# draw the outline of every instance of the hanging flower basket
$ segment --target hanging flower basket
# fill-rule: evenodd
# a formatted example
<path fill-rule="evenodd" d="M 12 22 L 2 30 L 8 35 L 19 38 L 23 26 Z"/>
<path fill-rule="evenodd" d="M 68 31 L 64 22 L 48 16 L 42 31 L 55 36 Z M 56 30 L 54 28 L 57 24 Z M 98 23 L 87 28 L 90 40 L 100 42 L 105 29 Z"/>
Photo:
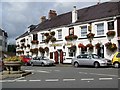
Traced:
<path fill-rule="evenodd" d="M 21 42 L 25 42 L 25 38 L 21 40 L 19 41 Z"/>
<path fill-rule="evenodd" d="M 117 48 L 116 44 L 109 42 L 105 44 L 106 48 L 112 52 L 116 51 L 117 49 Z"/>
<path fill-rule="evenodd" d="M 77 49 L 76 45 L 74 45 L 70 47 L 71 50 L 75 50 L 76 52 L 76 47 Z"/>
<path fill-rule="evenodd" d="M 56 38 L 54 36 L 51 40 L 51 42 L 55 42 L 56 40 Z"/>
<path fill-rule="evenodd" d="M 100 45 L 102 44 L 98 43 L 96 45 L 95 43 L 95 48 L 98 49 L 100 49 Z"/>
<path fill-rule="evenodd" d="M 39 47 L 39 51 L 42 53 L 45 53 L 45 50 L 41 47 Z"/>
<path fill-rule="evenodd" d="M 27 44 L 27 47 L 30 48 L 30 44 Z"/>
<path fill-rule="evenodd" d="M 107 34 L 107 37 L 114 37 L 116 35 L 115 31 L 109 31 L 105 34 Z"/>
<path fill-rule="evenodd" d="M 53 31 L 49 33 L 53 36 L 55 35 L 55 32 Z"/>
<path fill-rule="evenodd" d="M 48 53 L 49 52 L 49 48 L 47 47 L 45 47 L 44 50 L 45 51 Z"/>
<path fill-rule="evenodd" d="M 48 33 L 43 34 L 47 37 L 48 35 L 49 37 L 49 33 Z"/>
<path fill-rule="evenodd" d="M 88 47 L 89 50 L 92 51 L 94 46 L 91 44 L 87 44 L 86 47 Z"/>
<path fill-rule="evenodd" d="M 76 35 L 68 35 L 70 36 L 66 36 L 65 39 L 66 41 L 70 41 L 75 40 L 79 37 Z"/>
<path fill-rule="evenodd" d="M 87 36 L 88 40 L 89 38 L 93 39 L 95 34 L 91 33 L 87 34 Z"/>
<path fill-rule="evenodd" d="M 78 48 L 85 48 L 85 46 L 81 43 L 79 43 L 78 46 Z"/>
<path fill-rule="evenodd" d="M 38 48 L 33 48 L 35 49 L 30 49 L 30 53 L 31 52 L 35 54 L 39 53 L 38 52 Z"/>
<path fill-rule="evenodd" d="M 40 42 L 36 40 L 34 40 L 30 42 L 33 44 L 38 44 Z"/>

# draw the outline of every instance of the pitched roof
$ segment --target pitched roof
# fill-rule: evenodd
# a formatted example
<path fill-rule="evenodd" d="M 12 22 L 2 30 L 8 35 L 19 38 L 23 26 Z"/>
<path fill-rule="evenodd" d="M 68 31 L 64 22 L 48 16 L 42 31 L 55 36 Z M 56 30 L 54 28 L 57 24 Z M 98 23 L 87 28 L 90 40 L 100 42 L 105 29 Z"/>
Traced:
<path fill-rule="evenodd" d="M 85 8 L 77 10 L 78 12 L 78 21 L 77 19 L 76 23 L 81 22 L 83 22 L 91 20 L 99 19 L 113 16 L 120 15 L 120 2 L 106 2 L 104 3 L 100 3 L 102 4 L 92 6 Z M 72 22 L 72 12 L 67 12 L 69 13 L 65 13 L 57 16 L 51 19 L 47 19 L 47 20 L 37 25 L 39 26 L 33 30 L 32 31 L 32 32 L 45 30 L 48 29 L 54 28 L 62 26 L 71 24 Z M 28 34 L 24 34 L 19 37 L 19 38 L 24 36 Z"/>

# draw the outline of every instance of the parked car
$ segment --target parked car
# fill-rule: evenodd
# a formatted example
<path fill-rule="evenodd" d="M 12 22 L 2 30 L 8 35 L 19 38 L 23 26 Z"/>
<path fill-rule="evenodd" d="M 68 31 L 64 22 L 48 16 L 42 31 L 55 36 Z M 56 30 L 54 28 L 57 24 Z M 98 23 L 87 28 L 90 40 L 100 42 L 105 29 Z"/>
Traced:
<path fill-rule="evenodd" d="M 45 57 L 34 57 L 30 62 L 31 66 L 38 65 L 45 66 L 50 65 L 54 65 L 54 61 L 51 60 Z"/>
<path fill-rule="evenodd" d="M 79 55 L 76 57 L 72 59 L 72 66 L 73 64 L 76 68 L 77 67 L 81 65 L 85 65 L 94 66 L 96 68 L 100 67 L 101 66 L 106 66 L 111 65 L 111 60 L 108 60 L 100 58 L 98 55 L 94 54 L 82 54 L 80 55 Z"/>
<path fill-rule="evenodd" d="M 22 59 L 23 64 L 26 65 L 30 65 L 30 60 L 33 58 L 30 56 L 20 56 Z"/>
<path fill-rule="evenodd" d="M 119 68 L 120 66 L 120 52 L 116 52 L 113 57 L 112 60 L 112 64 L 115 68 Z"/>

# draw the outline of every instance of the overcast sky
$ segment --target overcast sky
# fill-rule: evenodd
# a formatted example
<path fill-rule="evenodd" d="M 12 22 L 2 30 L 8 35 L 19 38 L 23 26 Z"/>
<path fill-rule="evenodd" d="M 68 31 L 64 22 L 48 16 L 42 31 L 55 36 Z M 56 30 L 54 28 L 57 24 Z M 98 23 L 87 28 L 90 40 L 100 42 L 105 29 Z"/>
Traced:
<path fill-rule="evenodd" d="M 34 1 L 34 2 L 29 0 L 20 0 L 18 3 L 18 0 L 2 0 L 2 2 L 0 2 L 0 13 L 3 13 L 1 14 L 0 15 L 0 21 L 3 21 L 1 22 L 0 23 L 0 28 L 1 28 L 6 31 L 7 31 L 9 37 L 8 38 L 8 44 L 11 43 L 15 43 L 15 38 L 19 36 L 24 33 L 27 29 L 27 27 L 31 25 L 32 24 L 36 24 L 40 23 L 40 17 L 42 16 L 46 16 L 48 19 L 48 13 L 50 9 L 55 10 L 56 10 L 58 15 L 64 13 L 68 12 L 73 10 L 73 6 L 77 6 L 77 10 L 78 9 L 86 7 L 97 4 L 97 1 L 100 1 L 98 0 L 91 0 L 91 2 L 86 2 L 90 0 L 84 0 L 80 2 L 76 1 L 75 3 L 75 0 L 73 2 L 71 1 L 72 2 L 67 2 L 64 0 L 64 3 L 63 0 L 52 0 L 54 1 L 50 0 L 53 2 L 49 2 L 49 0 L 46 0 L 46 2 L 41 0 L 41 2 L 37 0 L 36 3 L 35 0 Z M 101 0 L 101 2 L 110 1 L 108 0 L 103 0 L 103 1 Z"/>

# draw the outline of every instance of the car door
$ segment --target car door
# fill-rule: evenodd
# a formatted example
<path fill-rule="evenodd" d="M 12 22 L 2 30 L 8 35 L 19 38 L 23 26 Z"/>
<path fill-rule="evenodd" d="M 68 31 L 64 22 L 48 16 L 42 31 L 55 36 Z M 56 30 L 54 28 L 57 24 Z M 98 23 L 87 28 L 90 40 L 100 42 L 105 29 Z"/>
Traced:
<path fill-rule="evenodd" d="M 76 61 L 80 64 L 78 65 L 82 65 L 81 59 L 82 61 L 81 56 L 82 55 L 78 55 L 77 58 L 77 60 Z"/>
<path fill-rule="evenodd" d="M 86 54 L 82 55 L 81 56 L 81 64 L 84 65 L 89 65 L 90 59 L 89 61 L 89 56 Z"/>

